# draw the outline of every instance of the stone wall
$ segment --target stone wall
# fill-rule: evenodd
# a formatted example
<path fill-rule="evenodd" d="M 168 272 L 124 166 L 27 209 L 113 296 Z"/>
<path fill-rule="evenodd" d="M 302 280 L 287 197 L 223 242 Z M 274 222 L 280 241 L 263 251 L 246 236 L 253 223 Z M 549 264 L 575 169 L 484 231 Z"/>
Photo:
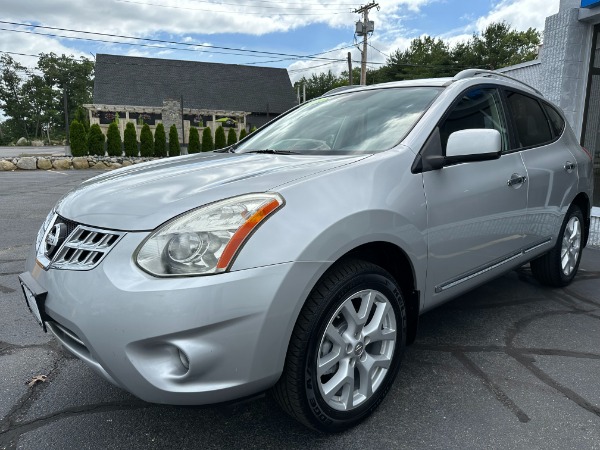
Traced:
<path fill-rule="evenodd" d="M 109 157 L 90 156 L 80 157 L 70 157 L 66 156 L 50 157 L 43 157 L 22 157 L 0 158 L 0 171 L 29 170 L 53 170 L 90 169 L 111 170 L 153 160 L 158 158 L 151 158 Z"/>

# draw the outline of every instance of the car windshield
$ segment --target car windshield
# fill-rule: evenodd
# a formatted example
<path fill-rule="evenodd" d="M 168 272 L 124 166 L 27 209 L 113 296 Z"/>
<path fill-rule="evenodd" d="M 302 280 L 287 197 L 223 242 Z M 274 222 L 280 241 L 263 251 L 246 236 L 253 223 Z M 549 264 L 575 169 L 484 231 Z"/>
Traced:
<path fill-rule="evenodd" d="M 334 154 L 355 153 L 370 153 L 388 150 L 401 141 L 442 89 L 438 87 L 406 87 L 402 88 L 387 88 L 345 93 L 315 99 L 290 112 L 262 130 L 256 132 L 236 147 L 237 152 Z"/>

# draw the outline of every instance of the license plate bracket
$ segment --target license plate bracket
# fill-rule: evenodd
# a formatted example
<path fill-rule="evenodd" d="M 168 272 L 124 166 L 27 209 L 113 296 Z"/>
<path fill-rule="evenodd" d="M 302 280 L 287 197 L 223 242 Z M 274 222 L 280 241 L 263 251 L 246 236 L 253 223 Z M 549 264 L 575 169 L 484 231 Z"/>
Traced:
<path fill-rule="evenodd" d="M 49 319 L 45 312 L 45 300 L 48 292 L 42 288 L 37 281 L 33 278 L 29 272 L 25 272 L 18 276 L 27 306 L 35 318 L 37 323 L 41 326 L 44 332 L 48 332 L 45 323 Z"/>

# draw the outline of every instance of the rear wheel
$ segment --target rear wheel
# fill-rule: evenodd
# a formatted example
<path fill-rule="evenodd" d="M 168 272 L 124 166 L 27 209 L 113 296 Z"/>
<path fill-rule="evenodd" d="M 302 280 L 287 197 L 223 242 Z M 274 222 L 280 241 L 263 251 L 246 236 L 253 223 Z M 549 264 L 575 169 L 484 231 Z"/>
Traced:
<path fill-rule="evenodd" d="M 581 257 L 584 231 L 584 221 L 582 212 L 578 206 L 572 204 L 567 213 L 555 246 L 551 251 L 535 260 L 531 261 L 530 265 L 533 275 L 540 283 L 552 286 L 559 287 L 568 285 L 573 279 L 577 272 Z"/>
<path fill-rule="evenodd" d="M 289 348 L 283 375 L 274 389 L 275 398 L 286 412 L 310 427 L 324 431 L 341 431 L 364 419 L 375 410 L 386 394 L 398 371 L 406 340 L 406 317 L 404 304 L 400 289 L 391 276 L 381 268 L 366 262 L 353 260 L 342 262 L 327 273 L 314 289 L 302 310 L 295 326 Z"/>

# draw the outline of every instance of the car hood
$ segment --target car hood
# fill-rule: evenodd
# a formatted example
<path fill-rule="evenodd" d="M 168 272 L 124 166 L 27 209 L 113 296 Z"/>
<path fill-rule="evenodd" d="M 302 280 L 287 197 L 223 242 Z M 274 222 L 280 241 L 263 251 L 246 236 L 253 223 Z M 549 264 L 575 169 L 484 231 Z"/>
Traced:
<path fill-rule="evenodd" d="M 265 192 L 283 184 L 362 159 L 368 155 L 350 155 L 334 156 L 209 153 L 158 160 L 115 170 L 93 178 L 83 183 L 60 200 L 56 209 L 59 215 L 79 223 L 100 227 L 127 231 L 150 230 L 177 215 L 199 206 L 232 196 L 255 192 Z"/>

